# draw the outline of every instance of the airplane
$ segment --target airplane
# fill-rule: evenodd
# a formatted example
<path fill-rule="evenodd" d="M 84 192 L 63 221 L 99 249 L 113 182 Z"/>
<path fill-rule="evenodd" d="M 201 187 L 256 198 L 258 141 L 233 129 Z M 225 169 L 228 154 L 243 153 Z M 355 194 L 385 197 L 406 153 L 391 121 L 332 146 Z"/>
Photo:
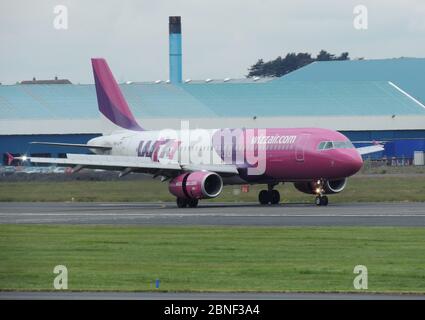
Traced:
<path fill-rule="evenodd" d="M 105 59 L 101 58 L 92 58 L 92 64 L 99 111 L 120 129 L 110 134 L 97 137 L 90 140 L 85 144 L 56 143 L 48 142 L 32 142 L 32 144 L 86 148 L 94 154 L 67 154 L 67 158 L 20 157 L 33 163 L 47 163 L 73 167 L 75 173 L 85 168 L 120 171 L 120 176 L 135 173 L 149 174 L 169 183 L 169 192 L 175 196 L 178 208 L 197 207 L 200 199 L 214 198 L 220 195 L 224 185 L 265 184 L 267 188 L 259 192 L 258 200 L 261 205 L 279 204 L 281 195 L 273 188 L 280 183 L 293 183 L 296 189 L 304 193 L 315 195 L 315 204 L 321 206 L 328 205 L 328 194 L 335 194 L 343 191 L 347 183 L 347 178 L 360 170 L 363 163 L 361 155 L 384 150 L 383 146 L 378 144 L 356 149 L 347 137 L 337 131 L 321 128 L 256 128 L 192 130 L 187 127 L 177 130 L 148 131 L 139 125 L 132 113 Z"/>

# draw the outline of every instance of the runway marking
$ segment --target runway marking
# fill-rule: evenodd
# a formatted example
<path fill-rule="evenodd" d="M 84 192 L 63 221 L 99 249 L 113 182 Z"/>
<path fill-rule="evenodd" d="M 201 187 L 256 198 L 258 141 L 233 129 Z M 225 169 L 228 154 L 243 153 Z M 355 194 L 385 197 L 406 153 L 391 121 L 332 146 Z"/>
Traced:
<path fill-rule="evenodd" d="M 16 217 L 23 216 L 90 216 L 98 217 L 107 216 L 114 216 L 121 217 L 125 216 L 148 217 L 156 217 L 160 216 L 169 217 L 184 217 L 197 216 L 230 217 L 425 217 L 425 214 L 301 214 L 253 214 L 249 215 L 245 214 L 225 213 L 185 213 L 181 214 L 163 213 L 0 213 L 0 216 L 12 216 Z"/>
<path fill-rule="evenodd" d="M 98 203 L 94 205 L 105 207 L 124 207 L 122 208 L 128 207 L 132 207 L 134 208 L 141 207 L 138 203 L 132 204 L 124 204 L 120 203 L 114 204 L 102 203 Z M 144 204 L 142 207 L 142 208 L 165 208 L 166 206 L 166 204 Z M 84 205 L 81 206 L 84 207 Z"/>
<path fill-rule="evenodd" d="M 55 203 L 15 203 L 2 205 L 0 209 L 0 224 L 104 224 L 165 225 L 243 225 L 250 226 L 254 225 L 263 226 L 307 226 L 328 225 L 343 226 L 347 225 L 372 226 L 412 226 L 425 227 L 425 203 L 394 203 L 333 205 L 325 208 L 312 205 L 297 204 L 267 207 L 257 205 L 216 203 L 210 205 L 206 203 L 197 209 L 177 209 L 174 203 L 164 203 L 75 203 L 71 204 Z"/>

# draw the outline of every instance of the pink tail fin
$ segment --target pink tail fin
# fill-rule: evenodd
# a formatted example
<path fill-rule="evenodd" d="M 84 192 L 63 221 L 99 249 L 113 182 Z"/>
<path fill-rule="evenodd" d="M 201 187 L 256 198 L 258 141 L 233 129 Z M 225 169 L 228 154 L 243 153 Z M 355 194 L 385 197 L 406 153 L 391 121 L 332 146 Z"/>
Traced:
<path fill-rule="evenodd" d="M 9 167 L 12 163 L 14 159 L 13 155 L 7 152 L 6 151 L 7 160 L 7 164 Z"/>
<path fill-rule="evenodd" d="M 115 124 L 125 129 L 139 131 L 144 130 L 139 125 L 132 114 L 126 101 L 105 59 L 101 58 L 91 58 L 94 76 L 98 105 L 99 109 L 102 114 Z"/>

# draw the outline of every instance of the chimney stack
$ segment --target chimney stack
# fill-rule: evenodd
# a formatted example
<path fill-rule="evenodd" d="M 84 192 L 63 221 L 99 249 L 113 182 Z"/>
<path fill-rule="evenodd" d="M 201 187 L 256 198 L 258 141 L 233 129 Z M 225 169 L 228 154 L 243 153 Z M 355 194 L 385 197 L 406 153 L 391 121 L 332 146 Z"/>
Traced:
<path fill-rule="evenodd" d="M 170 16 L 169 19 L 169 71 L 170 83 L 177 84 L 182 82 L 182 60 L 181 25 L 181 16 Z"/>

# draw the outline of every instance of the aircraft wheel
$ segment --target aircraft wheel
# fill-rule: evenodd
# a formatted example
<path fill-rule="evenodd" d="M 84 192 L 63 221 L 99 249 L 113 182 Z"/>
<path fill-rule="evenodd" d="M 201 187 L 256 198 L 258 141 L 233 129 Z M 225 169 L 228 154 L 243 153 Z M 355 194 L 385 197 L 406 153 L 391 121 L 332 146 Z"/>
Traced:
<path fill-rule="evenodd" d="M 317 196 L 315 199 L 315 204 L 319 206 L 327 206 L 328 204 L 328 197 L 326 196 Z"/>
<path fill-rule="evenodd" d="M 186 208 L 188 204 L 188 201 L 186 199 L 182 198 L 177 198 L 176 201 L 178 208 Z"/>
<path fill-rule="evenodd" d="M 190 199 L 188 202 L 188 206 L 191 208 L 196 208 L 198 205 L 198 201 L 199 203 L 198 199 Z"/>
<path fill-rule="evenodd" d="M 266 205 L 270 202 L 270 198 L 269 193 L 267 190 L 261 190 L 259 194 L 259 196 L 258 198 L 261 205 Z"/>
<path fill-rule="evenodd" d="M 271 204 L 279 204 L 280 200 L 280 195 L 279 191 L 275 190 L 272 190 L 271 193 Z"/>

